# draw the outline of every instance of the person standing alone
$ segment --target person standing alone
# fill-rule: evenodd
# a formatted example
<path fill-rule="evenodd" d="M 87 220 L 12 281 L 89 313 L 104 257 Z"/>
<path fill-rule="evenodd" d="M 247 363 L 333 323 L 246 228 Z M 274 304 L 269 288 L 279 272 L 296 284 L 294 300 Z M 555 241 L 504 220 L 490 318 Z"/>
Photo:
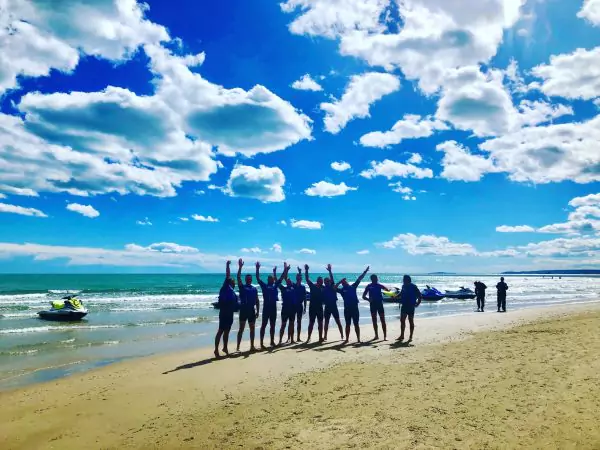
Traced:
<path fill-rule="evenodd" d="M 478 312 L 484 312 L 485 302 L 485 292 L 487 288 L 487 287 L 483 282 L 477 281 L 473 284 L 475 284 L 475 291 L 477 302 Z"/>
<path fill-rule="evenodd" d="M 501 312 L 506 312 L 506 298 L 508 286 L 504 281 L 504 277 L 501 277 L 500 282 L 496 285 L 497 291 L 497 304 L 498 312 L 503 311 Z"/>

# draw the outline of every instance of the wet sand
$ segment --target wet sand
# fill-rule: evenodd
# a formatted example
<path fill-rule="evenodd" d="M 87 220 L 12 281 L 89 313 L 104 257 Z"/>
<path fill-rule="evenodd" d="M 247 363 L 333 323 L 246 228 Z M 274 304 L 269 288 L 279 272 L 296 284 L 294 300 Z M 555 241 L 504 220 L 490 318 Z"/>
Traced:
<path fill-rule="evenodd" d="M 600 304 L 524 310 L 503 314 L 491 313 L 418 320 L 414 343 L 408 346 L 393 343 L 398 334 L 397 320 L 393 320 L 388 342 L 373 342 L 360 346 L 343 346 L 339 340 L 321 345 L 285 347 L 252 355 L 245 353 L 215 362 L 210 349 L 140 359 L 120 363 L 72 377 L 0 394 L 0 448 L 49 448 L 66 449 L 131 447 L 136 448 L 296 448 L 300 447 L 323 448 L 377 447 L 382 448 L 600 448 L 600 332 Z M 364 338 L 371 339 L 372 331 L 364 328 Z M 330 338 L 336 337 L 335 329 L 330 329 Z"/>

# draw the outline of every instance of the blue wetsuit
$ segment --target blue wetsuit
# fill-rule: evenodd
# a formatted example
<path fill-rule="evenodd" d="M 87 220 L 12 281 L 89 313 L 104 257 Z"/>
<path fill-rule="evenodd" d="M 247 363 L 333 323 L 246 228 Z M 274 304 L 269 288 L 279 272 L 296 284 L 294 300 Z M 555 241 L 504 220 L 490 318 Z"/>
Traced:
<path fill-rule="evenodd" d="M 237 308 L 238 304 L 238 298 L 230 283 L 230 279 L 226 277 L 224 284 L 220 290 L 219 297 L 219 329 L 224 330 L 229 330 L 233 324 L 234 312 Z"/>
<path fill-rule="evenodd" d="M 344 315 L 347 326 L 352 321 L 354 325 L 358 325 L 360 315 L 358 306 L 359 302 L 357 291 L 360 281 L 357 281 L 351 285 L 350 284 L 343 286 L 337 290 L 342 296 L 344 303 Z"/>
<path fill-rule="evenodd" d="M 279 298 L 278 293 L 279 286 L 281 286 L 281 281 L 278 281 L 272 284 L 268 284 L 263 282 L 264 281 L 259 280 L 259 284 L 261 288 L 263 296 L 263 315 L 262 324 L 269 322 L 271 326 L 275 326 L 277 311 L 277 302 Z"/>
<path fill-rule="evenodd" d="M 295 306 L 296 294 L 294 286 L 289 286 L 280 286 L 282 298 L 281 320 L 284 322 L 288 320 L 293 319 L 295 315 Z"/>
<path fill-rule="evenodd" d="M 383 300 L 383 296 L 382 292 L 384 288 L 381 284 L 377 283 L 371 283 L 366 287 L 370 304 L 370 308 L 371 314 L 375 313 L 384 314 Z"/>
<path fill-rule="evenodd" d="M 256 315 L 255 306 L 258 300 L 258 290 L 252 285 L 248 285 L 244 284 L 239 286 L 240 298 L 240 311 L 239 316 L 240 322 L 247 320 L 250 324 L 254 324 L 256 320 Z"/>
<path fill-rule="evenodd" d="M 337 305 L 337 291 L 334 285 L 330 284 L 329 286 L 326 285 L 323 289 L 323 295 L 325 307 L 324 310 L 324 317 L 327 323 L 332 315 L 336 320 L 339 320 L 339 311 Z"/>
<path fill-rule="evenodd" d="M 400 295 L 401 314 L 405 314 L 409 316 L 414 316 L 415 310 L 419 297 L 420 292 L 418 288 L 415 284 L 411 283 L 403 286 Z"/>
<path fill-rule="evenodd" d="M 314 283 L 309 281 L 310 296 L 309 315 L 309 320 L 314 321 L 315 318 L 321 321 L 323 318 L 323 298 L 324 300 L 323 286 L 320 287 Z"/>
<path fill-rule="evenodd" d="M 295 311 L 297 319 L 301 319 L 304 311 L 304 305 L 307 299 L 306 288 L 303 284 L 294 284 L 295 296 L 294 303 Z"/>

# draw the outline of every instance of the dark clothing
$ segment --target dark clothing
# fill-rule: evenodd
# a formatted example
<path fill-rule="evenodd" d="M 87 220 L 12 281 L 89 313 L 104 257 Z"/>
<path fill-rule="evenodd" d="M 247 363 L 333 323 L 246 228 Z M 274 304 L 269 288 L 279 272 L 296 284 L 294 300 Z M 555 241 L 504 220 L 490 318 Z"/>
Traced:
<path fill-rule="evenodd" d="M 296 295 L 295 288 L 293 286 L 289 286 L 280 286 L 281 293 L 282 297 L 282 308 L 285 307 L 291 309 L 295 309 L 295 303 Z"/>
<path fill-rule="evenodd" d="M 380 314 L 384 314 L 385 310 L 382 302 L 380 303 L 375 303 L 371 302 L 370 305 L 370 310 L 371 314 L 377 313 Z"/>
<path fill-rule="evenodd" d="M 313 305 L 311 300 L 311 304 L 309 307 L 309 320 L 314 322 L 315 318 L 319 320 L 320 322 L 323 318 L 323 307 L 319 305 Z"/>
<path fill-rule="evenodd" d="M 233 324 L 234 318 L 234 313 L 233 309 L 219 309 L 219 330 L 230 330 Z"/>
<path fill-rule="evenodd" d="M 334 319 L 339 320 L 340 317 L 338 308 L 336 304 L 332 305 L 326 305 L 324 309 L 324 317 L 327 322 L 329 321 L 331 316 L 335 317 L 334 318 Z"/>
<path fill-rule="evenodd" d="M 420 296 L 420 292 L 417 286 L 411 283 L 403 286 L 400 293 L 400 302 L 403 307 L 410 307 L 414 309 L 418 301 Z"/>
<path fill-rule="evenodd" d="M 345 306 L 344 311 L 344 316 L 346 324 L 347 325 L 349 325 L 352 321 L 356 327 L 357 324 L 358 326 L 360 316 L 359 311 L 358 304 L 354 304 L 354 305 Z"/>
<path fill-rule="evenodd" d="M 300 316 L 302 314 L 305 302 L 307 297 L 306 292 L 306 286 L 299 284 L 294 284 L 294 288 L 295 296 L 294 303 L 296 312 L 300 312 Z"/>
<path fill-rule="evenodd" d="M 499 294 L 503 293 L 505 296 L 508 289 L 508 285 L 504 282 L 499 282 L 496 286 L 496 288 Z"/>
<path fill-rule="evenodd" d="M 476 298 L 477 304 L 477 309 L 483 311 L 485 306 L 485 297 L 480 295 L 477 295 L 477 300 Z"/>
<path fill-rule="evenodd" d="M 324 286 L 323 291 L 324 305 L 327 307 L 332 307 L 333 309 L 334 305 L 337 308 L 336 304 L 338 299 L 337 296 L 337 291 L 334 285 L 330 284 L 329 286 Z"/>
<path fill-rule="evenodd" d="M 487 288 L 487 287 L 484 283 L 480 282 L 476 282 L 475 285 L 475 291 L 478 310 L 479 310 L 483 311 L 485 306 L 485 292 Z"/>
<path fill-rule="evenodd" d="M 244 284 L 239 286 L 240 298 L 240 306 L 242 307 L 246 306 L 249 307 L 254 308 L 258 300 L 258 290 L 252 285 L 248 285 Z"/>
<path fill-rule="evenodd" d="M 376 304 L 383 304 L 383 292 L 382 294 L 384 288 L 381 284 L 377 283 L 371 283 L 365 288 L 368 293 L 368 297 L 371 305 Z"/>
<path fill-rule="evenodd" d="M 281 281 L 278 281 L 272 284 L 268 284 L 263 282 L 262 280 L 258 280 L 260 286 L 262 291 L 263 297 L 263 303 L 265 307 L 271 307 L 275 306 L 279 298 L 278 291 L 279 286 L 281 286 Z"/>
<path fill-rule="evenodd" d="M 230 283 L 230 279 L 226 279 L 219 293 L 218 302 L 220 311 L 231 311 L 232 314 L 238 307 L 238 297 Z"/>
<path fill-rule="evenodd" d="M 240 306 L 239 318 L 240 322 L 248 321 L 249 324 L 254 324 L 256 321 L 256 313 L 255 309 L 253 305 L 251 306 L 241 305 L 243 306 Z"/>
<path fill-rule="evenodd" d="M 276 305 L 270 306 L 272 305 L 266 305 L 268 306 L 263 306 L 262 315 L 262 321 L 261 326 L 266 323 L 269 322 L 271 326 L 275 326 L 277 314 L 277 309 Z"/>
<path fill-rule="evenodd" d="M 319 287 L 315 284 L 309 281 L 310 297 L 310 303 L 311 307 L 317 307 L 317 306 L 322 308 L 324 299 L 323 287 Z"/>
<path fill-rule="evenodd" d="M 281 311 L 281 318 L 282 324 L 289 320 L 293 320 L 295 318 L 296 314 L 296 313 L 292 306 L 289 306 L 283 305 Z"/>
<path fill-rule="evenodd" d="M 351 285 L 349 284 L 337 289 L 337 292 L 341 294 L 344 302 L 344 309 L 355 305 L 358 305 L 359 301 L 357 293 L 357 289 L 359 285 L 359 280 Z"/>
<path fill-rule="evenodd" d="M 401 309 L 401 315 L 406 315 L 412 318 L 413 316 L 414 318 L 415 310 L 415 306 L 406 305 L 402 304 Z"/>
<path fill-rule="evenodd" d="M 497 291 L 497 302 L 498 310 L 499 312 L 502 308 L 502 311 L 506 312 L 506 298 L 508 287 L 508 286 L 505 282 L 501 281 L 496 285 Z"/>

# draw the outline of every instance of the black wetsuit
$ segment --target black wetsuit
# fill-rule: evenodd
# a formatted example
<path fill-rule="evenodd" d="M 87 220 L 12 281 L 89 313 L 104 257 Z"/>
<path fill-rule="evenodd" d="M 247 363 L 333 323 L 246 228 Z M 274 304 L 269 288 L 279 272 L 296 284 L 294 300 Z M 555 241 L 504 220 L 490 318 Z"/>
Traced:
<path fill-rule="evenodd" d="M 343 286 L 337 290 L 342 296 L 344 303 L 344 317 L 347 326 L 352 322 L 356 326 L 358 326 L 360 316 L 359 311 L 359 301 L 357 293 L 357 289 L 361 281 L 357 281 L 351 285 L 350 284 Z"/>
<path fill-rule="evenodd" d="M 258 299 L 258 292 L 256 288 L 252 285 L 248 285 L 244 284 L 244 285 L 239 286 L 240 298 L 240 307 L 239 318 L 240 322 L 248 321 L 249 324 L 254 324 L 256 320 L 256 315 L 255 306 Z"/>
<path fill-rule="evenodd" d="M 234 319 L 234 312 L 237 306 L 238 298 L 234 290 L 231 286 L 229 279 L 226 279 L 220 291 L 218 300 L 219 306 L 219 329 L 224 330 L 230 330 Z"/>
<path fill-rule="evenodd" d="M 483 283 L 478 281 L 476 289 L 477 307 L 482 311 L 484 310 L 485 304 L 485 292 L 487 288 L 487 286 Z"/>
<path fill-rule="evenodd" d="M 320 287 L 313 283 L 309 282 L 310 295 L 309 314 L 309 320 L 313 322 L 316 317 L 320 322 L 323 318 L 323 287 Z"/>
<path fill-rule="evenodd" d="M 502 311 L 506 312 L 506 298 L 508 287 L 508 285 L 504 282 L 502 281 L 497 284 L 496 289 L 497 287 L 497 304 L 498 310 L 499 312 L 502 308 Z"/>

